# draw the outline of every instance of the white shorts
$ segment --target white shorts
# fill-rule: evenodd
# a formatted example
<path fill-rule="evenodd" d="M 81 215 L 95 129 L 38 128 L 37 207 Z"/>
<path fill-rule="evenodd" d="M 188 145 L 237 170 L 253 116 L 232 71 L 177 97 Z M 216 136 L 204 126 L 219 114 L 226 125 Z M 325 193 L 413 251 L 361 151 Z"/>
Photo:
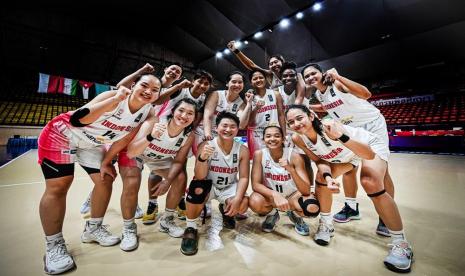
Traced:
<path fill-rule="evenodd" d="M 170 157 L 169 157 L 167 158 L 166 158 L 158 160 L 153 160 L 141 159 L 142 163 L 142 168 L 143 166 L 143 164 L 145 164 L 149 167 L 150 171 L 166 169 L 169 169 L 172 165 L 174 159 Z"/>
<path fill-rule="evenodd" d="M 77 148 L 76 151 L 75 161 L 82 165 L 82 166 L 96 169 L 100 169 L 102 161 L 107 150 L 104 144 L 100 146 L 98 146 L 90 148 Z"/>
<path fill-rule="evenodd" d="M 386 122 L 384 116 L 380 114 L 380 115 L 377 119 L 373 121 L 360 126 L 358 126 L 378 136 L 379 142 L 375 143 L 371 147 L 376 154 L 383 160 L 388 161 L 390 153 L 389 146 L 389 137 Z"/>
<path fill-rule="evenodd" d="M 220 203 L 225 204 L 227 199 L 234 197 L 235 197 L 237 188 L 237 183 L 233 183 L 235 184 L 231 184 L 226 187 L 222 189 L 218 189 L 213 185 L 211 190 L 210 193 L 208 201 L 210 201 L 214 199 L 218 200 Z"/>

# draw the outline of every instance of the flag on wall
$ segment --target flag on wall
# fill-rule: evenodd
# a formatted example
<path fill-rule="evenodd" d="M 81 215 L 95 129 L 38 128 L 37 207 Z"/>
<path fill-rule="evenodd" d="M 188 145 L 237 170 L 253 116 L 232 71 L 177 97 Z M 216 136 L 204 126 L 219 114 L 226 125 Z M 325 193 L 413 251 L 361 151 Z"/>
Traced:
<path fill-rule="evenodd" d="M 38 92 L 41 93 L 47 93 L 49 80 L 49 75 L 47 74 L 39 73 L 39 83 Z"/>

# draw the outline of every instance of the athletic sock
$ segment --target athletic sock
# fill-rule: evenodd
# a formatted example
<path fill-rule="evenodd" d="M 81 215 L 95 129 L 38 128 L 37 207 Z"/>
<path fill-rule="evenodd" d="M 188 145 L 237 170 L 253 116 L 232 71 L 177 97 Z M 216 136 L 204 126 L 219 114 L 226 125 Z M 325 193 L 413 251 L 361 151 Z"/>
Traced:
<path fill-rule="evenodd" d="M 191 227 L 195 229 L 197 229 L 197 224 L 198 218 L 192 219 L 186 218 L 186 225 L 187 227 Z"/>
<path fill-rule="evenodd" d="M 354 210 L 356 210 L 357 206 L 357 202 L 356 198 L 345 197 L 345 203 L 347 203 L 350 208 Z"/>

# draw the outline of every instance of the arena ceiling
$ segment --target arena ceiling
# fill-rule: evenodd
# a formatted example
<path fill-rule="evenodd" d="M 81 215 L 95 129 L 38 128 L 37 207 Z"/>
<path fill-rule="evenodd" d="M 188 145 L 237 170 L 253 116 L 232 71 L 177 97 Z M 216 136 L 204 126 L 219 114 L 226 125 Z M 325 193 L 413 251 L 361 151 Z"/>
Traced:
<path fill-rule="evenodd" d="M 216 53 L 225 49 L 227 41 L 247 38 L 250 43 L 241 50 L 258 64 L 265 67 L 268 55 L 278 53 L 301 66 L 311 61 L 321 62 L 324 67 L 334 67 L 353 78 L 368 78 L 389 73 L 398 69 L 411 70 L 449 62 L 464 62 L 465 55 L 465 0 L 329 0 L 321 1 L 322 9 L 316 13 L 310 8 L 316 1 L 288 0 L 172 0 L 163 2 L 155 1 L 151 4 L 141 1 L 133 1 L 125 5 L 107 1 L 99 2 L 99 6 L 84 2 L 71 6 L 55 5 L 23 8 L 19 7 L 2 11 L 2 23 L 31 24 L 36 16 L 37 27 L 53 32 L 74 31 L 84 32 L 95 30 L 145 38 L 164 46 L 191 61 L 196 66 L 210 71 L 222 81 L 230 70 L 245 70 L 232 54 L 217 58 Z M 290 18 L 290 24 L 285 30 L 276 25 L 281 19 L 295 14 L 299 9 L 305 13 L 302 19 Z M 253 39 L 253 34 L 264 29 L 261 39 Z M 58 14 L 61 16 L 52 23 L 46 20 Z M 138 53 L 138 46 L 134 45 L 134 53 Z M 117 50 L 112 55 L 119 55 Z"/>

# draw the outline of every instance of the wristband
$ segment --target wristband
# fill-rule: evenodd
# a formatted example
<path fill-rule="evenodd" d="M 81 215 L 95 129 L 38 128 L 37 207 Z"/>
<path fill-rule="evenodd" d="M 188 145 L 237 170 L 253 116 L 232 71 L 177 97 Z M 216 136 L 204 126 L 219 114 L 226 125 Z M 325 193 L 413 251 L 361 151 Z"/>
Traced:
<path fill-rule="evenodd" d="M 235 54 L 237 54 L 241 51 L 239 49 L 235 49 L 233 52 Z"/>
<path fill-rule="evenodd" d="M 200 162 L 204 162 L 208 160 L 209 159 L 202 159 L 200 153 L 198 157 L 197 158 L 197 160 Z"/>
<path fill-rule="evenodd" d="M 323 177 L 325 180 L 326 176 L 328 176 L 332 178 L 332 175 L 329 173 L 325 172 L 324 174 L 323 172 Z"/>
<path fill-rule="evenodd" d="M 350 137 L 345 134 L 343 134 L 337 139 L 343 143 L 345 143 L 350 140 Z"/>
<path fill-rule="evenodd" d="M 155 139 L 151 134 L 150 132 L 146 137 L 147 141 L 151 142 Z"/>

